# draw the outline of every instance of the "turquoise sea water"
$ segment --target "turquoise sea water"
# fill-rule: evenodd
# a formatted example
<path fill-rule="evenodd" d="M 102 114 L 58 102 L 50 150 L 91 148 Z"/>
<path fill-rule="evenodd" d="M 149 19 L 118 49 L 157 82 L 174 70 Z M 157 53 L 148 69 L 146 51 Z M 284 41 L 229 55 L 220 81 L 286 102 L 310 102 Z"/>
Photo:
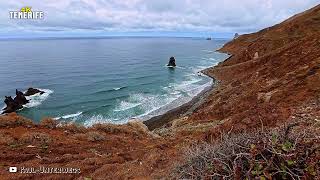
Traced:
<path fill-rule="evenodd" d="M 24 90 L 30 87 L 43 89 L 46 94 L 33 96 L 30 103 L 18 113 L 37 121 L 44 117 L 54 117 L 61 120 L 72 121 L 89 125 L 99 122 L 126 123 L 130 118 L 136 118 L 144 120 L 163 113 L 190 100 L 206 87 L 212 85 L 212 80 L 204 76 L 198 76 L 197 72 L 207 67 L 212 66 L 225 59 L 227 55 L 218 53 L 213 51 L 223 45 L 228 40 L 215 40 L 209 41 L 199 38 L 118 38 L 69 39 L 8 40 L 0 41 L 0 80 L 1 86 L 0 91 L 1 107 L 4 106 L 3 100 L 5 95 L 14 96 L 15 89 Z M 178 67 L 171 69 L 165 66 L 171 56 L 175 56 Z"/>

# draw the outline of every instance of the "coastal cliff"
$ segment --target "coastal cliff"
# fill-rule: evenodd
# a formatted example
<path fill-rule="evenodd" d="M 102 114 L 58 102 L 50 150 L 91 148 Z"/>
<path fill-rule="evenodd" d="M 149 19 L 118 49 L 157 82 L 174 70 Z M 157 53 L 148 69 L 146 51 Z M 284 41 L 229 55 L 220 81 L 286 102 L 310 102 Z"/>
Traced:
<path fill-rule="evenodd" d="M 1 163 L 0 174 L 1 179 L 159 179 L 165 177 L 169 179 L 178 177 L 191 178 L 187 175 L 172 173 L 179 163 L 184 160 L 183 151 L 191 146 L 201 146 L 206 143 L 212 144 L 219 143 L 224 143 L 223 135 L 230 135 L 229 142 L 233 135 L 252 132 L 281 127 L 287 124 L 295 123 L 295 133 L 308 128 L 311 133 L 308 145 L 300 143 L 298 150 L 310 149 L 312 153 L 319 153 L 309 157 L 315 165 L 306 168 L 302 171 L 310 174 L 305 177 L 319 178 L 319 161 L 320 77 L 320 5 L 278 24 L 252 34 L 242 35 L 228 43 L 218 51 L 231 54 L 230 58 L 216 66 L 202 71 L 206 74 L 216 79 L 218 83 L 192 112 L 166 122 L 163 126 L 153 127 L 154 131 L 149 131 L 147 126 L 140 122 L 134 121 L 124 125 L 98 124 L 88 128 L 71 124 L 59 124 L 55 120 L 48 118 L 42 120 L 40 124 L 35 124 L 31 121 L 14 113 L 0 117 L 0 159 Z M 13 174 L 8 172 L 9 166 L 26 167 L 59 167 L 80 168 L 82 173 L 68 174 Z M 256 145 L 248 144 L 250 151 L 256 150 Z M 284 152 L 289 152 L 287 146 L 280 146 Z M 294 153 L 294 149 L 290 147 L 290 153 Z"/>
<path fill-rule="evenodd" d="M 320 7 L 319 5 L 303 13 L 296 15 L 285 21 L 272 27 L 264 29 L 256 33 L 243 35 L 224 45 L 219 51 L 231 54 L 231 57 L 213 68 L 205 69 L 205 73 L 221 81 L 220 86 L 196 112 L 190 117 L 190 121 L 198 121 L 216 119 L 225 121 L 225 125 L 230 127 L 234 125 L 234 130 L 241 130 L 263 125 L 272 127 L 289 120 L 294 110 L 309 101 L 319 99 L 320 87 L 320 78 L 319 74 L 320 62 Z"/>

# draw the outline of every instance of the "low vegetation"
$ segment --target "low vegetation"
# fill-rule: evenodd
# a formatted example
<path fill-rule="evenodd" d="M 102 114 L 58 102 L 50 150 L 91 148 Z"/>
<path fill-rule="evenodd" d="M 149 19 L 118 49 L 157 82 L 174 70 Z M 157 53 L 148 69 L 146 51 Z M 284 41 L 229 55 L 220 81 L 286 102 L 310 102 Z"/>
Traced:
<path fill-rule="evenodd" d="M 98 132 L 94 131 L 93 132 L 89 132 L 87 133 L 87 137 L 88 141 L 94 142 L 103 141 L 105 140 L 105 136 L 102 134 Z"/>
<path fill-rule="evenodd" d="M 177 165 L 172 175 L 175 179 L 266 179 L 320 179 L 320 147 L 319 130 L 312 126 L 299 126 L 299 124 L 292 124 L 282 128 L 267 130 L 261 130 L 254 133 L 247 133 L 230 136 L 226 135 L 221 139 L 221 143 L 213 145 L 209 144 L 195 145 L 186 150 L 183 162 Z"/>
<path fill-rule="evenodd" d="M 25 127 L 31 127 L 33 125 L 32 120 L 19 116 L 15 113 L 11 113 L 6 116 L 0 116 L 0 128 L 6 128 L 10 127 L 10 128 L 22 126 Z"/>

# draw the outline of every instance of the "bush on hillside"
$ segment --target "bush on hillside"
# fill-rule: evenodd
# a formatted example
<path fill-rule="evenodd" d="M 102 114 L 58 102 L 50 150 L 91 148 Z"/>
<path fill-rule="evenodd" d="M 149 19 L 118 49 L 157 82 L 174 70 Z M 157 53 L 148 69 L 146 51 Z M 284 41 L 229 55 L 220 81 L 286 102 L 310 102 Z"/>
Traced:
<path fill-rule="evenodd" d="M 320 149 L 319 130 L 312 128 L 294 128 L 298 124 L 293 124 L 283 128 L 281 128 L 231 136 L 227 135 L 221 138 L 221 143 L 213 145 L 209 144 L 194 145 L 186 150 L 183 163 L 177 164 L 172 176 L 177 179 L 320 179 Z"/>

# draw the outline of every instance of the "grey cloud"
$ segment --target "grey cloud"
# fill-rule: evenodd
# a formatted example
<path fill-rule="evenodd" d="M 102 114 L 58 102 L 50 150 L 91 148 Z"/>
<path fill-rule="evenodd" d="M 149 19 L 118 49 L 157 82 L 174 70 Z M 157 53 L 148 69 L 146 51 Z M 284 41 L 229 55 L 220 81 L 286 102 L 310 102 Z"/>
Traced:
<path fill-rule="evenodd" d="M 7 12 L 14 9 L 18 10 L 23 5 L 21 1 L 17 0 L 12 0 L 5 2 L 1 2 L 1 7 L 7 10 L 0 12 L 0 24 L 5 25 L 0 27 L 1 32 L 23 25 L 25 30 L 52 31 L 71 31 L 75 30 L 94 31 L 127 31 L 131 32 L 140 31 L 189 31 L 234 32 L 246 32 L 253 31 L 278 23 L 286 18 L 317 4 L 318 0 L 253 0 L 226 0 L 222 1 L 214 0 L 123 0 L 66 0 L 62 1 L 52 0 L 30 0 L 28 6 L 32 6 L 35 9 L 45 11 L 45 19 L 41 21 L 30 21 L 23 23 L 12 20 L 8 20 Z"/>

